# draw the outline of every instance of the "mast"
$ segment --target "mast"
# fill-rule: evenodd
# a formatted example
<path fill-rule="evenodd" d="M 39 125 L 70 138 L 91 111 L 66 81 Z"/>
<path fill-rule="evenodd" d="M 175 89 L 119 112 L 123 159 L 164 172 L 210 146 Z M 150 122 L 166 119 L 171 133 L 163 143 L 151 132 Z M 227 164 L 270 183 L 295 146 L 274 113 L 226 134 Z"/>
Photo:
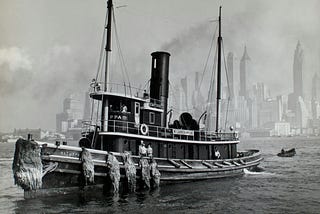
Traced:
<path fill-rule="evenodd" d="M 219 28 L 218 45 L 218 56 L 217 73 L 217 84 L 216 109 L 216 130 L 214 131 L 218 132 L 219 131 L 220 119 L 220 111 L 221 93 L 221 44 L 222 40 L 221 33 L 221 9 L 222 7 L 220 5 L 219 12 Z"/>
<path fill-rule="evenodd" d="M 105 50 L 106 54 L 105 63 L 105 72 L 104 77 L 105 75 L 104 84 L 104 92 L 107 92 L 108 90 L 109 72 L 108 74 L 109 66 L 109 60 L 111 49 L 111 26 L 112 20 L 113 4 L 112 0 L 108 0 L 107 7 L 107 11 L 108 17 L 106 29 L 107 29 L 106 45 Z M 104 97 L 106 96 L 102 96 L 102 102 L 101 125 L 101 130 L 103 131 L 107 131 L 107 125 L 104 124 L 107 122 L 108 116 L 108 106 L 107 99 Z"/>

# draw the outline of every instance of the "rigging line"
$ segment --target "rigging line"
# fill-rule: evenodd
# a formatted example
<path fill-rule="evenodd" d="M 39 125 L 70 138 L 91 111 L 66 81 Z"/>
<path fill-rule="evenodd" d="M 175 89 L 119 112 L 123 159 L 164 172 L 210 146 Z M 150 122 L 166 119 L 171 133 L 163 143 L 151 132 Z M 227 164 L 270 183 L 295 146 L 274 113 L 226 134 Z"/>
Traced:
<path fill-rule="evenodd" d="M 124 70 L 124 67 L 122 61 L 120 47 L 118 38 L 117 33 L 117 29 L 115 20 L 115 16 L 113 12 L 113 16 L 114 32 L 113 30 L 115 41 L 116 39 L 117 52 L 119 59 L 120 64 L 120 68 L 121 72 L 124 85 L 125 87 L 126 82 L 126 78 Z M 126 92 L 126 89 L 125 90 Z"/>
<path fill-rule="evenodd" d="M 93 113 L 94 105 L 94 101 L 96 100 L 92 99 L 91 105 L 91 109 L 90 122 L 90 127 L 92 124 L 93 117 L 94 111 Z"/>
<path fill-rule="evenodd" d="M 211 120 L 210 118 L 212 113 L 212 103 L 214 102 L 211 102 L 213 98 L 214 86 L 215 86 L 214 82 L 215 82 L 216 73 L 217 55 L 218 50 L 217 46 L 216 46 L 214 58 L 214 61 L 212 69 L 213 71 L 211 77 L 209 91 L 207 99 L 208 106 L 207 104 L 206 108 L 207 114 L 208 116 L 206 122 L 206 127 L 210 128 Z"/>
<path fill-rule="evenodd" d="M 146 83 L 144 87 L 145 89 L 148 84 L 149 82 L 150 84 L 151 79 L 149 79 Z M 149 87 L 150 89 L 150 86 Z"/>
<path fill-rule="evenodd" d="M 132 95 L 132 93 L 130 80 L 127 70 L 127 66 L 126 66 L 122 51 L 120 44 L 120 43 L 117 27 L 115 15 L 115 11 L 113 14 L 113 18 L 115 33 L 117 46 L 119 51 L 120 56 L 120 60 L 124 68 L 124 71 L 128 81 L 130 92 L 131 97 Z"/>
<path fill-rule="evenodd" d="M 106 12 L 106 14 L 104 26 L 102 39 L 100 52 L 99 57 L 98 70 L 97 68 L 96 79 L 95 77 L 96 81 L 97 81 L 101 67 L 101 65 L 103 57 L 104 52 L 105 36 L 105 31 L 107 22 L 108 12 Z"/>
<path fill-rule="evenodd" d="M 98 122 L 99 114 L 100 110 L 99 112 L 100 104 L 100 102 L 98 102 L 96 116 L 96 118 L 95 125 L 96 123 L 93 137 L 92 145 L 95 145 L 96 141 L 95 143 L 96 136 L 95 138 L 96 134 L 97 129 L 96 129 Z M 106 63 L 104 58 L 102 61 L 102 65 L 104 65 Z M 100 78 L 102 78 L 102 71 L 100 74 Z M 102 99 L 103 101 L 103 96 Z M 93 112 L 93 109 L 92 110 Z"/>
<path fill-rule="evenodd" d="M 201 79 L 199 86 L 198 84 L 198 89 L 196 90 L 200 90 L 200 88 L 202 84 L 204 77 L 204 75 L 206 71 L 209 59 L 211 55 L 211 53 L 214 43 L 216 35 L 217 29 L 218 29 L 218 25 L 217 24 L 211 41 L 211 42 L 207 58 L 205 64 Z"/>
<path fill-rule="evenodd" d="M 182 112 L 195 110 L 197 109 L 194 107 L 187 109 L 182 109 L 174 107 L 170 107 L 173 109 L 179 111 L 177 112 Z M 200 112 L 200 111 L 199 110 L 199 112 Z"/>
<path fill-rule="evenodd" d="M 212 69 L 213 71 L 212 73 L 214 74 L 212 75 L 211 76 L 209 91 L 207 101 L 207 103 L 210 103 L 211 99 L 211 98 L 213 95 L 214 84 L 215 80 L 216 72 L 217 56 L 217 52 L 218 50 L 216 46 L 216 48 L 214 57 L 214 61 Z"/>
<path fill-rule="evenodd" d="M 229 80 L 228 71 L 226 64 L 225 54 L 224 49 L 224 44 L 222 39 L 222 48 L 223 54 L 224 64 L 226 75 L 228 90 L 229 98 L 230 96 L 230 84 Z"/>
<path fill-rule="evenodd" d="M 99 60 L 96 74 L 95 79 L 96 83 L 98 80 L 99 73 L 100 73 L 100 77 L 102 80 L 102 72 L 100 72 L 102 63 L 103 63 L 104 50 L 105 38 L 105 30 L 107 22 L 107 21 L 108 14 L 107 9 L 105 19 L 103 32 L 102 35 L 100 50 L 99 56 Z M 93 121 L 94 107 L 94 99 L 92 99 L 91 107 L 90 124 L 91 125 Z M 99 101 L 98 104 L 99 106 Z M 96 123 L 97 125 L 97 120 Z"/>
<path fill-rule="evenodd" d="M 179 100 L 179 96 L 178 98 L 176 94 L 175 91 L 176 93 L 175 86 L 175 85 L 169 81 L 169 85 L 170 89 L 169 92 L 170 94 L 169 99 L 169 103 L 170 101 L 172 106 L 174 102 L 174 100 L 178 100 Z M 178 102 L 180 101 L 176 101 Z M 173 110 L 173 107 L 172 108 Z"/>
<path fill-rule="evenodd" d="M 224 64 L 226 75 L 228 90 L 228 100 L 226 113 L 225 120 L 225 131 L 226 129 L 227 124 L 228 120 L 228 116 L 230 103 L 230 86 L 228 72 L 226 64 L 225 54 L 224 49 L 224 44 L 222 39 L 222 48 L 223 54 Z"/>

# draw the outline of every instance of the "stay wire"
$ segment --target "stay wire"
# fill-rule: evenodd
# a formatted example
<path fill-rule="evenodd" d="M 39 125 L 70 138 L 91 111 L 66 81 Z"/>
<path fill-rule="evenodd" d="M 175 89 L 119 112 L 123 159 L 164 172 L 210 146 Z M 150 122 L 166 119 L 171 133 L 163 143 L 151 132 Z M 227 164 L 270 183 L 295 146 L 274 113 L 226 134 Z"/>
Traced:
<path fill-rule="evenodd" d="M 217 61 L 217 54 L 218 50 L 217 45 L 215 51 L 215 52 L 212 69 L 212 74 L 210 79 L 209 94 L 208 92 L 207 103 L 208 103 L 206 107 L 207 114 L 208 116 L 206 122 L 206 126 L 209 130 L 211 122 L 211 120 L 210 122 L 212 115 L 212 108 L 213 94 L 215 86 L 216 67 Z"/>
<path fill-rule="evenodd" d="M 127 71 L 127 67 L 123 56 L 122 49 L 121 49 L 119 37 L 117 27 L 115 15 L 115 13 L 113 13 L 113 19 L 115 32 L 116 42 L 118 50 L 120 57 L 120 63 L 123 67 L 122 73 L 124 71 L 126 77 L 128 82 L 130 91 L 130 95 L 132 96 L 132 93 L 130 79 Z"/>
<path fill-rule="evenodd" d="M 222 39 L 222 46 L 223 54 L 224 64 L 226 75 L 228 90 L 228 98 L 227 107 L 225 119 L 225 129 L 226 131 L 227 121 L 228 123 L 228 118 L 230 103 L 230 85 L 229 81 L 228 72 L 226 64 L 225 54 L 224 49 L 224 44 Z"/>
<path fill-rule="evenodd" d="M 103 32 L 101 45 L 99 57 L 98 67 L 95 80 L 97 81 L 99 75 L 100 69 L 101 71 L 102 59 L 104 58 L 103 54 L 104 55 L 105 37 L 105 31 L 107 23 L 108 12 L 106 12 L 105 22 L 104 24 L 104 28 Z"/>
<path fill-rule="evenodd" d="M 218 30 L 218 26 L 217 24 L 213 35 L 211 41 L 210 46 L 207 57 L 204 68 L 201 79 L 200 84 L 198 85 L 198 89 L 199 91 L 202 84 L 204 77 L 205 72 L 206 72 L 210 56 L 211 56 L 211 52 L 213 47 L 216 36 L 217 28 Z"/>

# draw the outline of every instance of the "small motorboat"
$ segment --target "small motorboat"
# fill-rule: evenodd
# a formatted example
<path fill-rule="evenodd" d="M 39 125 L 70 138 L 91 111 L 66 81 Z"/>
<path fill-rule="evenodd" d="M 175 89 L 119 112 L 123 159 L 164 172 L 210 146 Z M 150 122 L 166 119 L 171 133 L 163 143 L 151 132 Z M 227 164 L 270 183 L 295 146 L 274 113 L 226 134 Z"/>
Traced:
<path fill-rule="evenodd" d="M 280 153 L 276 154 L 280 157 L 291 157 L 295 155 L 296 153 L 295 148 L 291 148 L 293 149 L 287 150 L 282 149 Z"/>

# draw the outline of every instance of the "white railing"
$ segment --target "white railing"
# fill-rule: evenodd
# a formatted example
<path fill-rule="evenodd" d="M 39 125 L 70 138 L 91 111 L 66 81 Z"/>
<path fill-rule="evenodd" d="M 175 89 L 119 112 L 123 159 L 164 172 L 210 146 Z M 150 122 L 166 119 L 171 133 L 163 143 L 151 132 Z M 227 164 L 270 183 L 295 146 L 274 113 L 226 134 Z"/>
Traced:
<path fill-rule="evenodd" d="M 119 94 L 127 96 L 136 97 L 141 98 L 146 100 L 150 107 L 163 108 L 163 103 L 159 100 L 151 98 L 150 97 L 150 93 L 145 90 L 138 88 L 133 87 L 126 84 L 111 83 L 107 83 L 107 92 Z M 90 84 L 90 85 L 92 89 L 91 93 L 95 93 L 99 94 L 104 92 L 104 82 L 94 82 Z"/>
<path fill-rule="evenodd" d="M 192 135 L 190 134 L 176 134 L 173 128 L 168 128 L 156 126 L 148 125 L 148 131 L 144 133 L 141 133 L 141 126 L 134 123 L 120 120 L 108 120 L 108 132 L 119 132 L 129 134 L 145 135 L 146 136 L 162 138 L 175 139 L 187 140 L 196 141 L 209 141 L 222 140 L 220 141 L 239 140 L 236 132 L 229 133 L 220 133 L 194 130 Z"/>
<path fill-rule="evenodd" d="M 125 84 L 112 83 L 108 83 L 107 86 L 107 92 L 117 93 L 132 96 L 137 96 L 142 97 L 144 90 L 142 89 L 133 87 L 124 83 Z M 104 91 L 104 82 L 94 82 L 90 84 L 91 88 L 93 88 L 93 91 L 97 92 Z"/>

